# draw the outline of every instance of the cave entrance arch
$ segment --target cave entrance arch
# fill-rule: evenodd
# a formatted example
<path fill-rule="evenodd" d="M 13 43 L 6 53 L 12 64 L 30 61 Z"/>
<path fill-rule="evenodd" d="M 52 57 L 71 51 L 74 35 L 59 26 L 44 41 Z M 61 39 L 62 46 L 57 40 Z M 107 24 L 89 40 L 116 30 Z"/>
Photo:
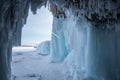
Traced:
<path fill-rule="evenodd" d="M 24 76 L 24 78 L 23 79 L 27 77 L 31 77 L 31 76 L 34 76 L 35 74 L 37 77 L 38 75 L 36 75 L 37 73 L 34 73 L 34 70 L 33 73 L 29 73 L 29 72 L 28 73 L 26 72 L 28 70 L 29 71 L 29 70 L 33 70 L 33 69 L 30 69 L 31 67 L 34 68 L 34 66 L 32 66 L 32 64 L 35 65 L 35 64 L 33 64 L 34 62 L 33 63 L 31 62 L 31 59 L 30 62 L 31 62 L 31 66 L 29 66 L 30 64 L 29 64 L 29 61 L 27 61 L 27 59 L 30 59 L 25 57 L 26 57 L 31 57 L 29 55 L 28 56 L 26 55 L 26 57 L 25 56 L 24 54 L 28 53 L 26 51 L 35 51 L 37 49 L 33 47 L 37 47 L 37 45 L 39 45 L 39 43 L 40 43 L 47 40 L 50 40 L 51 39 L 51 32 L 52 32 L 52 20 L 53 18 L 52 18 L 53 16 L 52 16 L 52 13 L 48 10 L 48 8 L 46 8 L 43 6 L 39 10 L 37 10 L 37 14 L 35 15 L 29 10 L 29 15 L 28 16 L 26 25 L 22 28 L 22 35 L 21 35 L 21 47 L 13 47 L 13 54 L 12 55 L 13 56 L 13 60 L 12 60 L 12 78 L 13 78 L 17 80 L 16 78 L 18 77 L 19 78 L 21 75 Z M 26 60 L 23 59 L 26 58 Z M 29 65 L 27 66 L 27 64 Z M 23 73 L 24 75 L 22 75 Z M 25 77 L 26 74 L 26 77 Z M 31 46 L 33 46 L 31 47 Z M 26 48 L 25 48 L 26 47 Z M 28 48 L 27 47 L 28 47 Z M 30 52 L 31 53 L 31 52 Z M 36 57 L 37 58 L 37 57 Z M 23 61 L 24 61 L 24 62 Z M 38 64 L 39 65 L 39 64 Z"/>

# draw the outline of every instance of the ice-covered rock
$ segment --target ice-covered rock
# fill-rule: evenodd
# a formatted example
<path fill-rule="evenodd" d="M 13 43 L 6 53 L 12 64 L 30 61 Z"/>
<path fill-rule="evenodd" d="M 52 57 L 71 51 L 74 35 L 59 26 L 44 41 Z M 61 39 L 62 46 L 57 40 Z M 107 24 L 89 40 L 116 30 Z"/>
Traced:
<path fill-rule="evenodd" d="M 36 50 L 37 53 L 41 55 L 46 55 L 50 54 L 50 42 L 52 41 L 43 41 L 45 42 L 41 42 L 38 46 Z"/>
<path fill-rule="evenodd" d="M 79 18 L 74 16 L 72 13 L 73 12 L 68 11 L 67 18 L 66 18 L 61 21 L 61 19 L 60 17 L 57 21 L 55 17 L 53 23 L 53 28 L 54 29 L 53 34 L 54 32 L 56 33 L 52 35 L 55 36 L 55 37 L 52 37 L 52 45 L 57 46 L 54 48 L 52 48 L 52 51 L 56 51 L 57 52 L 52 52 L 53 56 L 52 56 L 55 61 L 55 56 L 57 61 L 57 59 L 62 59 L 63 56 L 64 60 L 63 58 L 64 64 L 63 62 L 65 76 L 64 76 L 66 80 L 78 80 L 82 79 L 89 80 L 115 80 L 120 79 L 119 76 L 120 76 L 119 61 L 120 61 L 118 57 L 116 56 L 118 56 L 120 52 L 118 48 L 119 48 L 119 40 L 120 34 L 119 36 L 120 31 L 119 30 L 117 31 L 112 28 L 117 28 L 119 23 L 110 22 L 111 25 L 105 23 L 98 25 L 97 26 L 88 20 L 83 17 Z M 62 53 L 59 53 L 60 49 L 60 46 L 57 45 L 61 44 L 63 45 L 63 44 L 60 40 L 61 39 L 60 34 L 63 34 L 64 38 L 65 47 L 61 47 L 67 50 L 65 52 L 62 57 L 58 56 Z M 62 27 L 56 29 L 54 26 L 55 26 L 59 27 Z M 109 26 L 106 28 L 104 27 Z M 64 52 L 63 49 L 62 52 Z M 56 37 L 56 39 L 54 38 Z M 56 56 L 57 54 L 57 58 Z"/>
<path fill-rule="evenodd" d="M 69 53 L 68 55 L 65 59 L 63 63 L 65 76 L 64 76 L 66 80 L 70 78 L 70 80 L 80 80 L 84 78 L 85 72 L 85 56 L 87 41 L 87 29 L 89 26 L 84 19 L 82 20 L 78 19 L 74 19 L 74 16 L 70 15 L 72 16 L 70 16 L 65 20 L 64 24 L 64 28 L 65 40 L 68 51 L 69 49 Z M 72 28 L 69 28 L 70 27 Z"/>
<path fill-rule="evenodd" d="M 70 71 L 70 75 L 68 79 L 77 80 L 79 80 L 79 76 L 83 75 L 86 79 L 101 80 L 120 80 L 120 48 L 120 28 L 119 30 L 120 24 L 120 0 L 4 0 L 0 0 L 0 80 L 10 80 L 11 74 L 10 64 L 11 60 L 12 44 L 19 45 L 20 45 L 21 34 L 21 30 L 23 26 L 26 22 L 28 14 L 28 11 L 30 7 L 34 14 L 36 14 L 36 10 L 42 6 L 47 4 L 47 1 L 49 2 L 49 5 L 53 5 L 53 4 L 57 6 L 57 8 L 53 7 L 57 16 L 53 16 L 55 17 L 53 23 L 53 31 L 51 45 L 51 57 L 52 61 L 56 62 L 60 62 L 64 61 L 66 63 L 63 65 L 68 67 L 64 70 L 69 73 Z M 65 19 L 61 19 L 61 10 L 64 16 Z M 84 71 L 84 74 L 80 74 L 83 73 Z"/>

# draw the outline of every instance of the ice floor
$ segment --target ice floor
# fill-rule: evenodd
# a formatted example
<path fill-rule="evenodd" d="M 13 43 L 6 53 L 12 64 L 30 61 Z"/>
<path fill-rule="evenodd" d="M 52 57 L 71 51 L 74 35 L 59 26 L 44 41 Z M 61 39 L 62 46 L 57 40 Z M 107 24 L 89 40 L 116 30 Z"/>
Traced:
<path fill-rule="evenodd" d="M 12 62 L 12 80 L 63 80 L 62 77 L 63 79 L 62 70 L 63 72 L 62 67 L 63 66 L 59 63 L 51 63 L 49 59 L 51 59 L 48 57 L 50 57 L 49 55 L 45 56 L 39 55 L 36 53 L 36 48 L 32 47 L 15 47 L 14 49 L 13 47 Z"/>

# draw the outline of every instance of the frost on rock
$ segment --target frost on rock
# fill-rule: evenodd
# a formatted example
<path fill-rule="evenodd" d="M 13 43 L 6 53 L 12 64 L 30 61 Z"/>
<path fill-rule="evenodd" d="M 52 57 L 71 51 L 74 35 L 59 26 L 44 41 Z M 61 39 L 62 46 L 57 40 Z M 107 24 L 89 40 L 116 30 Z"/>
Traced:
<path fill-rule="evenodd" d="M 5 1 L 4 0 L 0 1 L 0 80 L 9 80 L 11 75 L 11 71 L 10 66 L 11 58 L 12 46 L 11 48 L 12 44 L 12 37 L 11 39 L 12 35 L 12 27 L 10 26 L 11 24 L 11 17 L 10 13 L 11 15 L 10 8 L 10 4 L 9 0 Z"/>
<path fill-rule="evenodd" d="M 50 54 L 50 41 L 45 41 L 41 43 L 40 43 L 37 48 L 36 52 L 41 55 L 46 55 Z"/>
<path fill-rule="evenodd" d="M 42 7 L 43 6 L 47 6 L 47 0 L 29 0 L 30 2 L 31 10 L 33 13 L 34 14 L 38 13 L 36 12 L 37 10 L 38 9 Z"/>
<path fill-rule="evenodd" d="M 29 3 L 30 5 L 30 0 L 0 0 L 0 80 L 10 80 L 11 74 L 11 64 L 10 64 L 11 62 L 12 46 L 19 46 L 21 42 L 21 31 L 23 26 L 26 22 L 28 14 L 28 11 L 30 6 Z"/>
<path fill-rule="evenodd" d="M 64 25 L 65 25 L 64 27 L 64 31 L 67 48 L 69 50 L 69 54 L 68 55 L 65 59 L 63 63 L 65 76 L 64 76 L 66 80 L 82 80 L 84 78 L 85 72 L 85 55 L 87 40 L 87 28 L 90 26 L 83 20 L 78 20 L 80 19 L 74 20 L 74 17 L 70 16 L 69 18 L 65 20 Z M 70 27 L 72 28 L 69 28 Z"/>
<path fill-rule="evenodd" d="M 64 29 L 63 27 L 65 38 L 65 42 L 68 52 L 69 52 L 63 63 L 65 76 L 64 76 L 66 80 L 87 80 L 119 80 L 120 78 L 120 68 L 119 70 L 120 65 L 120 63 L 119 65 L 120 60 L 118 56 L 120 56 L 120 49 L 119 51 L 120 45 L 120 31 L 109 31 L 96 28 L 94 28 L 94 25 L 90 23 L 86 22 L 88 21 L 84 19 L 73 19 L 75 18 L 71 16 L 66 18 L 64 22 Z M 118 27 L 117 24 L 116 27 Z"/>
<path fill-rule="evenodd" d="M 79 18 L 81 18 L 81 16 L 85 18 L 90 22 L 96 26 L 93 26 L 101 29 L 111 29 L 109 30 L 113 29 L 111 30 L 115 29 L 115 26 L 112 24 L 119 24 L 120 20 L 120 0 L 104 0 L 106 1 L 100 0 L 88 0 L 90 1 L 86 0 L 49 0 L 51 3 L 52 5 L 53 3 L 57 5 L 58 8 L 64 10 L 64 11 L 68 10 L 72 12 L 73 15 Z M 112 26 L 108 28 L 107 25 L 108 25 Z"/>

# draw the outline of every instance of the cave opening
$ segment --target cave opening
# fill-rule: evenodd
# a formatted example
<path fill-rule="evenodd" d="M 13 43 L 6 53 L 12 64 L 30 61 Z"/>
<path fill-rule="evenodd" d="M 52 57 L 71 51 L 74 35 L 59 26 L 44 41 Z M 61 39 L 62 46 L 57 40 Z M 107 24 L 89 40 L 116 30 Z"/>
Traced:
<path fill-rule="evenodd" d="M 31 11 L 30 9 L 29 12 L 26 25 L 22 28 L 21 41 L 21 45 L 13 46 L 12 51 L 12 66 L 11 64 L 12 72 L 12 80 L 32 80 L 36 79 L 37 80 L 41 80 L 42 76 L 40 75 L 44 75 L 47 74 L 42 71 L 47 71 L 44 69 L 48 69 L 50 68 L 45 66 L 47 66 L 47 63 L 45 63 L 48 59 L 49 55 L 45 56 L 42 55 L 46 54 L 50 54 L 50 50 L 45 53 L 41 54 L 41 51 L 45 51 L 40 49 L 42 48 L 40 47 L 43 43 L 44 44 L 48 46 L 45 48 L 49 48 L 50 47 L 50 43 L 52 30 L 52 25 L 53 17 L 51 13 L 48 9 L 48 7 L 42 6 L 41 8 L 37 10 L 37 14 L 34 15 Z M 49 49 L 45 49 L 47 50 Z M 44 66 L 41 66 L 42 65 Z"/>
<path fill-rule="evenodd" d="M 27 44 L 27 45 L 31 44 L 33 45 L 41 43 L 42 41 L 49 40 L 51 39 L 52 25 L 53 18 L 51 12 L 47 9 L 49 8 L 45 8 L 44 6 L 42 7 L 41 8 L 37 10 L 37 14 L 35 15 L 30 11 L 29 10 L 29 15 L 27 19 L 27 23 L 22 29 L 22 43 L 20 44 L 25 45 Z"/>

